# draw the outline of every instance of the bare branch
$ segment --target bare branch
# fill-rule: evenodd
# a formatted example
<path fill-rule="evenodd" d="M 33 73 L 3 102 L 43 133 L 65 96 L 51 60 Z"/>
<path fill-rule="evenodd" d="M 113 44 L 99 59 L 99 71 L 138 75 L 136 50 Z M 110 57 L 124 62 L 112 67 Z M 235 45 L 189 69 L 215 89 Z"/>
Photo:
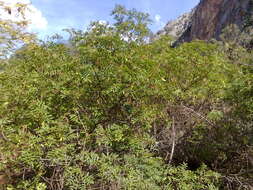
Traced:
<path fill-rule="evenodd" d="M 171 164 L 173 158 L 175 147 L 176 132 L 175 131 L 175 120 L 173 116 L 172 127 L 172 146 L 170 155 L 169 164 Z"/>
<path fill-rule="evenodd" d="M 187 107 L 183 105 L 183 106 L 185 109 L 190 111 L 196 115 L 200 118 L 204 120 L 210 125 L 214 127 L 215 127 L 214 123 L 208 120 L 206 117 L 192 109 L 192 108 Z"/>

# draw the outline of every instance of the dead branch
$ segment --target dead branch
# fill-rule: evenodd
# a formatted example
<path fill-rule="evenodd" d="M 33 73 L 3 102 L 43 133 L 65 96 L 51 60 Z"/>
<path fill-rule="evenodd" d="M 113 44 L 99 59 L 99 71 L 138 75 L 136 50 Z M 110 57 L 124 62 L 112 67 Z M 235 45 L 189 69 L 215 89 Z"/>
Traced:
<path fill-rule="evenodd" d="M 175 120 L 173 116 L 172 125 L 172 146 L 170 155 L 169 164 L 171 164 L 173 158 L 175 147 L 176 132 L 175 131 Z"/>

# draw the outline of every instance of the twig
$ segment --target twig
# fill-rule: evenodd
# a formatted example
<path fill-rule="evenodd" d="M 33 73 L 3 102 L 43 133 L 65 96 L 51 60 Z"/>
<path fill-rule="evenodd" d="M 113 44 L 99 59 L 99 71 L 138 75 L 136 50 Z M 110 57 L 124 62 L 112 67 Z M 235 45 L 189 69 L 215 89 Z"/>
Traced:
<path fill-rule="evenodd" d="M 192 112 L 199 117 L 204 120 L 210 125 L 214 127 L 216 126 L 212 123 L 212 122 L 207 119 L 205 118 L 207 117 L 205 117 L 191 108 L 187 107 L 183 105 L 184 108 Z"/>
<path fill-rule="evenodd" d="M 235 64 L 240 65 L 251 67 L 253 67 L 253 65 L 244 63 L 236 62 L 235 63 Z"/>
<path fill-rule="evenodd" d="M 170 157 L 169 162 L 170 165 L 171 163 L 173 158 L 175 147 L 175 141 L 176 137 L 175 128 L 175 123 L 174 118 L 173 116 L 172 127 L 172 145 Z"/>
<path fill-rule="evenodd" d="M 6 136 L 5 136 L 3 131 L 1 131 L 1 135 L 4 141 L 9 142 L 9 141 Z"/>
<path fill-rule="evenodd" d="M 237 174 L 229 174 L 232 176 L 241 176 L 246 174 L 253 173 L 253 169 L 245 171 L 244 171 Z"/>

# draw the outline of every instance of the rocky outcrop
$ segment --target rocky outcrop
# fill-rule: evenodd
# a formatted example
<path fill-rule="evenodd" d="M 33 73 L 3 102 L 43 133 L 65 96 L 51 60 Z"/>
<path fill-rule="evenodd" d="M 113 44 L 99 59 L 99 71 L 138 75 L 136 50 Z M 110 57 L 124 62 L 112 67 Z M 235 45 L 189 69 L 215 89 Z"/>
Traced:
<path fill-rule="evenodd" d="M 165 27 L 163 31 L 158 33 L 172 35 L 177 38 L 179 42 L 183 42 L 190 41 L 196 39 L 205 40 L 209 40 L 213 38 L 219 39 L 222 32 L 224 28 L 232 24 L 237 25 L 242 31 L 246 25 L 252 25 L 253 23 L 252 14 L 253 16 L 253 0 L 201 0 L 197 6 L 191 13 L 187 14 L 180 17 L 175 21 L 169 22 Z"/>
<path fill-rule="evenodd" d="M 192 17 L 194 13 L 195 9 L 194 8 L 191 12 L 183 14 L 183 15 L 179 17 L 175 20 L 168 22 L 162 30 L 158 31 L 157 35 L 169 35 L 173 37 L 178 38 L 188 29 L 191 24 Z"/>

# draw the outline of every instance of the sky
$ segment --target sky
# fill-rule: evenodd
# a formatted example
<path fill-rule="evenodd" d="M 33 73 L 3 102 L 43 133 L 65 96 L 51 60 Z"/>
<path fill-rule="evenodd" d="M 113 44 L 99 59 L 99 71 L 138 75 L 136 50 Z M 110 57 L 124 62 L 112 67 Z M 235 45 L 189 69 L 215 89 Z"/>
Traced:
<path fill-rule="evenodd" d="M 31 3 L 30 8 L 31 12 L 27 14 L 31 21 L 30 31 L 37 33 L 40 38 L 46 38 L 46 36 L 55 34 L 56 33 L 62 33 L 62 29 L 71 28 L 80 29 L 84 30 L 89 24 L 92 21 L 102 20 L 103 21 L 112 21 L 110 14 L 112 10 L 116 4 L 124 5 L 127 9 L 134 8 L 140 11 L 149 13 L 153 23 L 150 27 L 154 33 L 155 32 L 162 28 L 167 22 L 176 18 L 182 14 L 189 11 L 198 4 L 199 0 L 2 0 L 9 4 L 17 2 Z M 3 15 L 0 14 L 1 18 Z"/>

